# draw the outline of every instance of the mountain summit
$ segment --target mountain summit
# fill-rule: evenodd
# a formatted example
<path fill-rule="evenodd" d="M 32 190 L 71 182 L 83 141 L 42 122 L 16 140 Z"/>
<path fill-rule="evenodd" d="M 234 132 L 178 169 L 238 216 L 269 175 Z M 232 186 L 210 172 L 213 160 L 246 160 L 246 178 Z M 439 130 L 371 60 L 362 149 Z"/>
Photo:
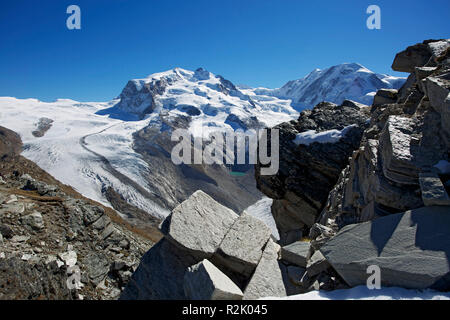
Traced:
<path fill-rule="evenodd" d="M 239 178 L 229 173 L 235 168 L 198 166 L 177 166 L 172 163 L 170 153 L 174 143 L 170 138 L 172 129 L 188 128 L 193 136 L 206 136 L 213 131 L 243 130 L 274 126 L 298 118 L 299 112 L 292 107 L 303 104 L 313 107 L 316 101 L 335 101 L 346 98 L 369 103 L 360 97 L 379 88 L 391 88 L 404 80 L 376 74 L 357 64 L 346 64 L 322 70 L 317 69 L 302 79 L 289 82 L 280 89 L 245 88 L 202 68 L 192 71 L 179 68 L 152 74 L 145 78 L 129 80 L 117 99 L 105 103 L 79 102 L 61 99 L 49 104 L 33 99 L 22 100 L 8 97 L 0 97 L 1 118 L 0 123 L 19 133 L 24 143 L 23 155 L 37 164 L 64 183 L 73 187 L 87 197 L 114 208 L 128 216 L 129 220 L 141 222 L 145 213 L 161 218 L 195 191 L 200 189 L 238 213 L 261 198 L 261 194 L 256 188 L 253 177 L 253 166 L 238 169 L 249 174 Z M 19 111 L 21 116 L 21 122 L 16 120 Z"/>
<path fill-rule="evenodd" d="M 314 70 L 304 77 L 300 79 L 290 81 L 280 88 L 276 89 L 270 89 L 260 88 L 254 89 L 255 94 L 262 94 L 271 95 L 283 99 L 291 99 L 293 108 L 300 109 L 311 108 L 323 101 L 333 102 L 340 105 L 344 100 L 353 100 L 370 106 L 377 90 L 382 88 L 387 89 L 399 89 L 406 80 L 402 77 L 396 77 L 383 74 L 378 74 L 357 63 L 344 63 L 323 70 L 319 69 Z"/>

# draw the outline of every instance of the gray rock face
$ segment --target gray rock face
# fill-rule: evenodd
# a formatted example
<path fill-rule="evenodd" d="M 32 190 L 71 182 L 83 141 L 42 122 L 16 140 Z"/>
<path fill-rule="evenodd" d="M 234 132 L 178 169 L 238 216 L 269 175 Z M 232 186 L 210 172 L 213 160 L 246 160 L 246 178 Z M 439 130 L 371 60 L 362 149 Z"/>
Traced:
<path fill-rule="evenodd" d="M 308 262 L 307 267 L 307 272 L 310 277 L 318 274 L 324 271 L 329 268 L 330 265 L 326 259 L 320 251 L 315 251 Z"/>
<path fill-rule="evenodd" d="M 286 296 L 286 290 L 283 281 L 282 273 L 278 261 L 278 252 L 281 248 L 271 240 L 269 240 L 259 263 L 251 279 L 244 292 L 244 300 L 251 300 L 266 297 L 279 297 Z"/>
<path fill-rule="evenodd" d="M 183 288 L 184 282 L 184 275 L 188 268 L 199 261 L 166 239 L 163 239 L 155 245 L 144 255 L 138 268 L 133 274 L 129 283 L 121 295 L 120 299 L 125 300 L 135 300 L 148 299 L 152 300 L 163 299 L 187 299 Z"/>
<path fill-rule="evenodd" d="M 163 232 L 165 232 L 168 239 L 177 245 L 188 251 L 200 260 L 211 257 L 215 252 L 221 243 L 230 228 L 239 216 L 231 210 L 221 205 L 204 192 L 200 191 L 196 191 L 186 200 L 174 209 L 171 214 L 163 224 Z M 164 229 L 166 224 L 168 229 Z"/>
<path fill-rule="evenodd" d="M 256 176 L 258 188 L 269 197 L 274 199 L 272 207 L 272 212 L 280 234 L 280 243 L 284 245 L 300 240 L 302 234 L 308 234 L 310 228 L 316 221 L 325 203 L 328 194 L 338 180 L 339 174 L 346 165 L 353 151 L 358 148 L 362 134 L 367 125 L 367 120 L 369 116 L 369 108 L 348 101 L 339 106 L 326 102 L 318 104 L 314 109 L 302 111 L 298 120 L 276 126 L 280 131 L 280 167 L 276 176 L 263 176 L 259 174 L 260 166 L 256 165 Z M 355 124 L 337 143 L 312 143 L 308 145 L 296 145 L 293 141 L 297 134 L 310 130 L 320 132 L 335 129 L 339 130 Z"/>
<path fill-rule="evenodd" d="M 41 117 L 36 125 L 36 130 L 32 131 L 33 136 L 38 137 L 43 137 L 48 130 L 52 127 L 53 120 L 45 117 Z"/>
<path fill-rule="evenodd" d="M 397 54 L 392 65 L 392 69 L 396 71 L 403 72 L 413 73 L 415 67 L 419 67 L 423 66 L 428 62 L 431 57 L 431 53 L 426 43 L 420 43 L 409 47 L 405 50 Z"/>
<path fill-rule="evenodd" d="M 271 232 L 268 226 L 263 222 L 245 212 L 243 212 L 231 227 L 220 245 L 214 260 L 219 264 L 223 265 L 233 271 L 248 277 L 251 275 L 260 260 L 263 253 L 264 247 L 271 236 Z"/>
<path fill-rule="evenodd" d="M 385 104 L 394 103 L 397 101 L 398 95 L 398 90 L 392 89 L 382 89 L 378 90 L 374 97 L 373 104 L 373 106 L 377 106 Z"/>
<path fill-rule="evenodd" d="M 405 50 L 397 54 L 392 65 L 392 70 L 403 72 L 414 73 L 415 67 L 434 67 L 437 61 L 442 54 L 444 54 L 447 49 L 450 45 L 450 41 L 447 39 L 443 39 L 439 40 L 427 40 L 422 43 L 417 44 L 409 47 Z"/>
<path fill-rule="evenodd" d="M 284 284 L 278 262 L 278 254 L 280 247 L 271 240 L 271 230 L 261 221 L 245 212 L 238 217 L 235 213 L 219 204 L 202 192 L 196 192 L 172 212 L 170 216 L 161 224 L 161 229 L 167 236 L 147 252 L 122 295 L 122 299 L 241 299 L 242 291 L 245 287 L 249 300 L 268 295 L 286 295 Z M 204 257 L 210 255 L 210 260 Z M 178 224 L 175 230 L 174 224 Z"/>
<path fill-rule="evenodd" d="M 43 218 L 40 212 L 35 211 L 30 214 L 23 217 L 21 218 L 22 222 L 30 227 L 35 230 L 40 230 L 44 229 L 45 226 Z"/>
<path fill-rule="evenodd" d="M 446 204 L 444 189 L 449 180 L 448 176 L 439 172 L 435 165 L 442 160 L 447 162 L 450 149 L 450 107 L 449 90 L 450 86 L 448 40 L 426 42 L 411 47 L 397 55 L 393 68 L 397 70 L 408 70 L 411 74 L 404 86 L 399 90 L 397 102 L 371 106 L 370 126 L 364 132 L 359 149 L 353 153 L 348 166 L 342 171 L 338 181 L 329 195 L 318 222 L 336 230 L 348 224 L 367 221 L 387 215 L 438 203 Z M 420 174 L 437 174 L 442 183 L 435 179 L 419 179 Z"/>
<path fill-rule="evenodd" d="M 413 163 L 413 156 L 411 152 L 413 142 L 413 138 L 412 134 L 414 130 L 414 120 L 406 117 L 394 116 L 389 116 L 388 120 L 381 134 L 380 143 L 381 143 L 380 147 L 383 164 L 383 172 L 385 176 L 392 181 L 402 184 L 417 184 L 419 168 Z"/>
<path fill-rule="evenodd" d="M 281 248 L 281 259 L 287 262 L 304 268 L 307 266 L 307 262 L 310 256 L 310 244 L 311 243 L 307 242 L 298 241 L 286 246 Z"/>
<path fill-rule="evenodd" d="M 450 147 L 450 92 L 450 72 L 449 72 L 433 77 L 427 77 L 425 81 L 426 81 L 426 92 L 430 100 L 431 106 L 440 114 L 441 118 L 441 124 L 443 131 L 443 137 L 447 143 L 447 147 Z"/>
<path fill-rule="evenodd" d="M 67 276 L 64 269 L 52 269 L 47 265 L 41 261 L 37 263 L 31 263 L 28 261 L 24 261 L 17 257 L 11 257 L 4 259 L 0 259 L 0 273 L 3 275 L 0 278 L 0 287 L 2 291 L 0 295 L 2 300 L 24 299 L 31 299 L 35 300 L 40 299 L 44 296 L 50 300 L 70 300 L 74 299 L 73 295 L 67 286 Z"/>
<path fill-rule="evenodd" d="M 110 264 L 107 257 L 103 254 L 90 254 L 85 257 L 83 261 L 86 268 L 87 274 L 90 280 L 96 285 L 97 285 L 104 280 L 110 269 Z"/>
<path fill-rule="evenodd" d="M 209 261 L 205 259 L 201 262 L 189 268 L 184 277 L 184 290 L 188 299 L 199 300 L 242 300 L 243 294 L 237 285 Z"/>
<path fill-rule="evenodd" d="M 365 285 L 368 277 L 367 266 L 376 265 L 381 268 L 381 282 L 383 286 L 396 286 L 415 289 L 432 288 L 440 290 L 446 290 L 450 289 L 448 276 L 450 272 L 449 262 L 450 252 L 450 207 L 436 206 L 434 207 L 425 207 L 380 218 L 376 220 L 356 225 L 350 225 L 345 227 L 332 239 L 321 248 L 321 252 L 332 266 L 350 286 Z"/>
<path fill-rule="evenodd" d="M 288 266 L 287 268 L 287 272 L 289 279 L 289 281 L 295 285 L 299 286 L 303 285 L 302 284 L 301 280 L 306 271 L 306 269 L 301 267 L 293 266 Z"/>
<path fill-rule="evenodd" d="M 433 206 L 437 205 L 450 206 L 450 198 L 446 191 L 444 186 L 441 180 L 437 174 L 421 174 L 419 179 L 421 190 L 422 197 L 423 201 L 426 206 Z"/>

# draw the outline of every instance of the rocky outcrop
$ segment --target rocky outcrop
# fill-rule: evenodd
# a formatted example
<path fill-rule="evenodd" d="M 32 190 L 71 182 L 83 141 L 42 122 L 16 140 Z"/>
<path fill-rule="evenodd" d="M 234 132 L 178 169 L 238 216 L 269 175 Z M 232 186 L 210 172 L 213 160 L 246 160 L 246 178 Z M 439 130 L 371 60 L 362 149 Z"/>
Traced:
<path fill-rule="evenodd" d="M 5 161 L 7 157 L 11 158 L 20 154 L 22 147 L 22 142 L 20 136 L 16 133 L 10 130 L 0 126 L 0 158 Z"/>
<path fill-rule="evenodd" d="M 253 299 L 257 299 L 263 297 L 277 297 L 286 296 L 286 290 L 278 260 L 280 247 L 271 240 L 269 240 L 265 248 L 261 258 L 251 279 L 244 292 L 244 299 L 248 300 Z"/>
<path fill-rule="evenodd" d="M 259 262 L 263 253 L 264 248 L 271 235 L 271 231 L 264 222 L 251 216 L 244 211 L 241 215 L 229 229 L 226 235 L 223 239 L 214 258 L 217 262 L 238 273 L 248 277 L 252 274 Z"/>
<path fill-rule="evenodd" d="M 381 285 L 418 289 L 431 288 L 441 290 L 450 290 L 449 278 L 450 270 L 449 266 L 450 248 L 450 206 L 432 206 L 413 210 L 380 218 L 376 220 L 344 227 L 336 236 L 325 244 L 320 250 L 333 267 L 350 286 L 365 285 L 368 277 L 367 268 L 372 265 L 378 266 L 381 271 Z"/>
<path fill-rule="evenodd" d="M 54 120 L 44 117 L 42 119 L 41 117 L 36 125 L 36 130 L 32 131 L 33 136 L 38 137 L 43 137 L 48 130 L 52 127 L 53 121 Z"/>
<path fill-rule="evenodd" d="M 441 40 L 427 40 L 422 43 L 419 43 L 409 47 L 405 50 L 397 54 L 392 65 L 392 70 L 403 72 L 414 73 L 416 67 L 432 67 L 436 66 L 436 59 L 444 53 L 450 45 L 450 41 L 447 39 L 443 39 Z"/>
<path fill-rule="evenodd" d="M 308 261 L 310 257 L 311 253 L 310 243 L 305 241 L 298 241 L 286 246 L 281 248 L 281 256 L 283 260 L 294 265 L 301 267 L 306 268 Z"/>
<path fill-rule="evenodd" d="M 353 152 L 348 166 L 341 172 L 338 182 L 330 193 L 326 204 L 318 221 L 320 226 L 332 230 L 328 235 L 310 233 L 313 248 L 322 252 L 328 262 L 350 286 L 364 284 L 367 280 L 367 266 L 374 265 L 380 266 L 382 285 L 421 289 L 430 288 L 441 290 L 449 290 L 448 250 L 449 244 L 448 222 L 450 181 L 449 158 L 450 153 L 448 116 L 450 111 L 450 58 L 449 54 L 450 40 L 430 40 L 410 47 L 396 56 L 393 65 L 393 70 L 411 72 L 408 80 L 398 93 L 385 100 L 375 99 L 371 112 L 370 125 L 364 132 L 359 149 Z M 386 93 L 376 93 L 381 97 L 386 97 Z"/>
<path fill-rule="evenodd" d="M 0 299 L 116 299 L 128 282 L 132 273 L 137 267 L 141 256 L 153 244 L 151 240 L 140 235 L 115 212 L 83 197 L 68 187 L 59 182 L 28 160 L 19 155 L 21 143 L 18 136 L 6 129 L 0 127 L 0 147 L 3 154 L 0 165 Z"/>
<path fill-rule="evenodd" d="M 369 116 L 369 107 L 350 101 L 345 101 L 341 106 L 326 102 L 318 104 L 314 109 L 303 111 L 297 121 L 293 121 L 276 126 L 275 128 L 280 130 L 280 167 L 278 173 L 274 176 L 264 176 L 259 174 L 260 166 L 256 165 L 256 176 L 258 188 L 269 197 L 275 199 L 272 206 L 272 212 L 280 234 L 280 244 L 288 244 L 301 239 L 309 234 L 309 229 L 316 221 L 326 201 L 329 192 L 337 181 L 340 173 L 348 162 L 348 158 L 359 145 L 362 134 L 367 125 L 367 120 Z M 307 144 L 295 144 L 297 135 L 304 132 L 315 133 L 331 134 L 340 133 L 340 138 L 330 142 L 317 139 Z"/>
<path fill-rule="evenodd" d="M 195 257 L 199 259 L 210 258 L 216 251 L 221 244 L 225 236 L 238 217 L 238 215 L 231 210 L 221 205 L 202 191 L 195 191 L 190 197 L 175 208 L 168 219 L 163 222 L 162 231 L 171 242 L 181 247 Z"/>
<path fill-rule="evenodd" d="M 438 164 L 448 162 L 450 149 L 448 132 L 450 125 L 447 121 L 450 106 L 448 102 L 450 81 L 446 80 L 450 74 L 450 63 L 448 54 L 449 40 L 435 41 L 429 40 L 411 47 L 396 56 L 393 66 L 394 70 L 411 72 L 409 79 L 400 90 L 396 101 L 372 106 L 369 128 L 365 130 L 359 149 L 353 153 L 349 164 L 342 172 L 336 185 L 330 193 L 328 200 L 319 220 L 320 224 L 327 224 L 336 230 L 347 224 L 367 221 L 383 216 L 408 210 L 436 204 L 447 205 L 448 191 L 444 187 L 448 182 L 448 172 L 440 170 Z"/>
<path fill-rule="evenodd" d="M 186 200 L 176 207 L 161 225 L 161 229 L 166 236 L 146 253 L 139 266 L 121 297 L 124 299 L 255 299 L 267 296 L 284 296 L 286 292 L 279 259 L 279 246 L 271 240 L 271 231 L 265 224 L 244 212 L 240 217 L 229 209 L 222 206 L 202 191 L 197 191 Z"/>
<path fill-rule="evenodd" d="M 201 262 L 189 268 L 184 277 L 184 290 L 188 299 L 201 300 L 240 300 L 244 297 L 242 291 L 231 280 L 209 261 L 205 259 Z"/>

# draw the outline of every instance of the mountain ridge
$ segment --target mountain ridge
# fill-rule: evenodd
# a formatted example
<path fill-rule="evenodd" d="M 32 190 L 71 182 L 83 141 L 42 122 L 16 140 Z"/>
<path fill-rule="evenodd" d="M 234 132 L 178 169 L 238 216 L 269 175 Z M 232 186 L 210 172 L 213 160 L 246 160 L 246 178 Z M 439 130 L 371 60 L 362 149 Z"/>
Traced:
<path fill-rule="evenodd" d="M 275 96 L 282 99 L 292 99 L 292 106 L 299 110 L 313 107 L 319 103 L 325 101 L 340 104 L 345 100 L 351 100 L 371 106 L 375 92 L 379 89 L 399 89 L 407 79 L 403 77 L 397 77 L 384 74 L 379 74 L 372 71 L 358 63 L 343 63 L 322 70 L 317 68 L 312 71 L 302 78 L 289 81 L 281 87 L 276 89 L 258 88 L 252 90 L 257 94 L 263 94 Z"/>
<path fill-rule="evenodd" d="M 273 93 L 261 94 L 254 88 L 247 89 L 237 86 L 222 76 L 214 74 L 202 68 L 192 71 L 179 68 L 152 74 L 144 78 L 129 80 L 118 97 L 108 102 L 79 102 L 68 99 L 59 99 L 51 103 L 30 99 L 0 98 L 2 111 L 1 124 L 19 133 L 24 143 L 23 155 L 39 165 L 64 183 L 72 186 L 85 196 L 106 205 L 119 203 L 117 199 L 122 198 L 129 204 L 133 206 L 131 220 L 142 220 L 141 210 L 160 218 L 166 216 L 169 210 L 181 202 L 201 185 L 203 190 L 227 206 L 237 211 L 241 211 L 258 200 L 262 196 L 254 183 L 248 179 L 232 177 L 228 173 L 232 168 L 177 167 L 170 162 L 170 131 L 177 128 L 186 128 L 195 136 L 206 136 L 213 131 L 228 131 L 254 129 L 272 126 L 298 118 L 298 113 L 291 105 L 293 100 L 276 97 Z M 34 136 L 41 124 L 48 124 L 39 133 L 40 137 Z M 222 197 L 223 190 L 233 190 L 232 194 Z M 23 121 L 14 121 L 19 111 Z M 251 175 L 252 169 L 246 168 L 247 175 Z M 119 212 L 125 206 L 121 201 Z M 354 69 L 362 66 L 354 64 Z M 163 170 L 172 174 L 163 174 Z"/>

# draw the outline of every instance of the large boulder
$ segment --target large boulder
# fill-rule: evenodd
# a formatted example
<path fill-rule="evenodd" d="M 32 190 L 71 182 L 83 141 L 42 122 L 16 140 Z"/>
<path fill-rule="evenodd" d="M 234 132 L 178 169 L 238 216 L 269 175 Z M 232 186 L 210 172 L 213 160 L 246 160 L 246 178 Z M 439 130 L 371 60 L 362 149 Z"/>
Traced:
<path fill-rule="evenodd" d="M 328 269 L 330 265 L 326 259 L 320 251 L 315 251 L 308 262 L 307 267 L 307 272 L 310 277 L 314 276 Z"/>
<path fill-rule="evenodd" d="M 281 257 L 285 262 L 299 266 L 305 268 L 310 257 L 311 253 L 311 246 L 309 242 L 303 241 L 298 241 L 281 248 Z"/>
<path fill-rule="evenodd" d="M 286 296 L 286 291 L 280 266 L 278 260 L 278 254 L 280 247 L 271 240 L 269 240 L 264 250 L 264 252 L 258 265 L 253 275 L 244 292 L 244 300 L 251 300 L 266 297 L 279 297 Z"/>
<path fill-rule="evenodd" d="M 184 275 L 188 268 L 199 261 L 166 239 L 162 239 L 147 252 L 143 257 L 139 266 L 132 276 L 120 299 L 125 300 L 137 300 L 182 299 L 187 299 L 183 288 L 184 282 Z"/>
<path fill-rule="evenodd" d="M 381 268 L 381 286 L 396 286 L 417 289 L 431 288 L 441 290 L 450 290 L 450 257 L 450 207 L 436 206 L 434 207 L 425 207 L 380 218 L 376 220 L 359 224 L 346 226 L 333 238 L 324 245 L 320 250 L 326 259 L 345 281 L 349 286 L 365 285 L 368 277 L 367 268 L 373 264 Z"/>
<path fill-rule="evenodd" d="M 419 169 L 414 162 L 414 155 L 412 154 L 413 146 L 412 148 L 414 127 L 415 123 L 414 120 L 406 117 L 396 116 L 390 116 L 381 134 L 380 145 L 381 156 L 383 163 L 383 170 L 384 176 L 393 181 L 400 184 L 418 184 L 418 177 Z"/>
<path fill-rule="evenodd" d="M 236 213 L 217 202 L 204 192 L 199 190 L 194 193 L 186 200 L 176 207 L 163 223 L 161 228 L 167 239 L 187 251 L 193 256 L 200 260 L 211 257 L 216 251 L 230 228 L 238 217 Z"/>
<path fill-rule="evenodd" d="M 197 264 L 189 268 L 184 277 L 184 289 L 188 299 L 201 300 L 241 300 L 243 296 L 243 293 L 235 283 L 209 261 L 205 259 Z"/>
<path fill-rule="evenodd" d="M 420 175 L 419 181 L 420 183 L 422 197 L 423 201 L 426 206 L 442 205 L 446 206 L 450 206 L 450 198 L 446 191 L 444 186 L 441 180 L 437 174 L 425 173 Z"/>
<path fill-rule="evenodd" d="M 250 277 L 260 260 L 265 246 L 271 235 L 271 230 L 264 222 L 250 215 L 244 211 L 231 227 L 220 245 L 214 258 L 214 262 L 246 277 Z"/>
<path fill-rule="evenodd" d="M 444 138 L 447 142 L 447 147 L 450 147 L 450 90 L 450 72 L 449 72 L 433 77 L 426 77 L 426 91 L 429 98 L 432 106 L 441 116 L 441 125 L 443 129 Z"/>
<path fill-rule="evenodd" d="M 372 105 L 370 123 L 363 135 L 359 148 L 352 155 L 348 166 L 342 171 L 336 184 L 329 194 L 328 198 L 318 222 L 332 228 L 336 231 L 346 225 L 372 220 L 387 215 L 436 204 L 446 205 L 449 181 L 449 175 L 438 170 L 438 164 L 449 160 L 450 144 L 450 98 L 449 94 L 450 82 L 450 53 L 448 40 L 431 41 L 431 40 L 411 47 L 398 55 L 392 68 L 412 72 L 408 79 L 398 93 L 397 101 L 386 101 Z M 378 95 L 385 95 L 385 90 Z"/>
<path fill-rule="evenodd" d="M 415 67 L 420 67 L 424 66 L 431 67 L 435 66 L 437 60 L 447 49 L 450 45 L 450 41 L 447 39 L 443 39 L 441 40 L 427 40 L 422 43 L 419 43 L 409 47 L 403 51 L 397 54 L 392 65 L 392 70 L 403 72 L 414 73 Z"/>
<path fill-rule="evenodd" d="M 431 54 L 426 43 L 419 43 L 409 47 L 405 50 L 397 54 L 392 65 L 392 69 L 396 71 L 403 72 L 413 73 L 415 67 L 419 66 L 420 67 L 425 65 L 429 61 Z"/>

